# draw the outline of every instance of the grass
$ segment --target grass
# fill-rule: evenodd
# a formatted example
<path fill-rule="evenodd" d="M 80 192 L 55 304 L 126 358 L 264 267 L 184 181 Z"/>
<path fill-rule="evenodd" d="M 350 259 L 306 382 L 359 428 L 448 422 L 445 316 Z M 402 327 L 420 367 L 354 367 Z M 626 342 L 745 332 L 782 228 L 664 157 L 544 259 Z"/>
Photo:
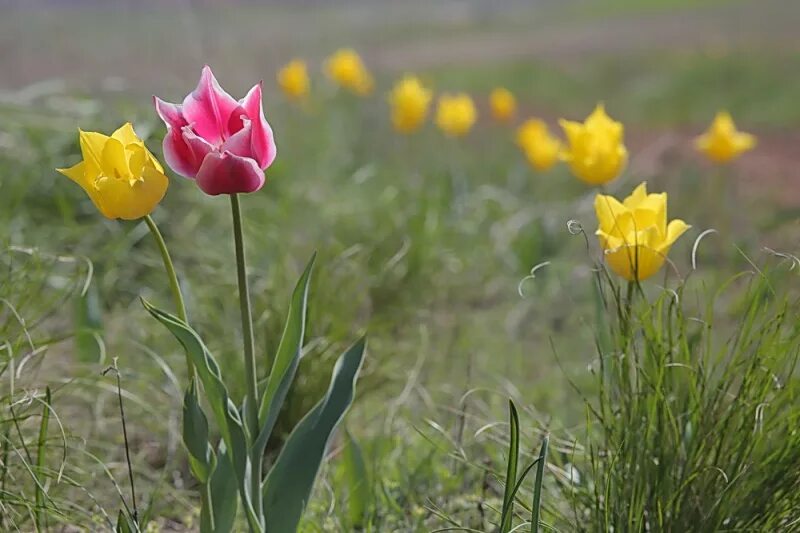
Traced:
<path fill-rule="evenodd" d="M 446 142 L 431 126 L 408 140 L 391 133 L 382 94 L 363 102 L 320 88 L 308 110 L 293 108 L 271 93 L 267 114 L 278 136 L 280 154 L 263 192 L 242 198 L 259 357 L 275 352 L 292 287 L 314 250 L 320 254 L 311 293 L 307 353 L 277 431 L 283 436 L 323 393 L 334 359 L 359 331 L 369 329 L 370 348 L 355 407 L 333 445 L 303 525 L 303 531 L 493 531 L 503 525 L 525 531 L 539 493 L 541 530 L 790 530 L 796 520 L 798 471 L 796 356 L 798 351 L 796 275 L 789 260 L 762 251 L 763 246 L 793 254 L 797 239 L 786 228 L 793 215 L 735 193 L 716 203 L 720 190 L 705 186 L 709 171 L 693 157 L 673 157 L 649 172 L 635 164 L 610 192 L 625 194 L 642 179 L 670 194 L 670 212 L 696 226 L 670 253 L 683 280 L 671 274 L 648 281 L 629 298 L 617 281 L 596 273 L 598 254 L 594 238 L 568 232 L 568 220 L 593 233 L 592 192 L 560 168 L 534 175 L 511 142 L 512 132 L 486 122 L 462 142 Z M 131 118 L 155 151 L 163 132 L 143 100 L 127 95 L 87 97 L 41 86 L 5 99 L 0 112 L 4 127 L 0 151 L 0 302 L 0 406 L 0 499 L 3 528 L 54 530 L 65 523 L 89 529 L 108 528 L 131 499 L 115 378 L 102 372 L 114 363 L 119 368 L 137 499 L 153 530 L 190 530 L 198 524 L 197 496 L 180 443 L 180 411 L 185 381 L 183 356 L 140 306 L 140 296 L 166 308 L 171 302 L 159 255 L 143 223 L 104 221 L 81 191 L 51 169 L 75 162 L 77 126 L 106 131 Z M 635 161 L 643 134 L 652 129 L 696 130 L 720 107 L 729 107 L 741 126 L 776 136 L 800 123 L 793 97 L 800 86 L 792 52 L 641 53 L 613 59 L 500 61 L 487 65 L 430 66 L 421 75 L 438 89 L 467 89 L 482 98 L 499 79 L 519 94 L 524 113 L 580 118 L 601 98 L 614 116 L 625 120 Z M 192 324 L 210 344 L 237 399 L 245 393 L 236 319 L 238 311 L 227 202 L 206 198 L 189 182 L 174 177 L 163 205 L 154 213 L 178 268 Z M 544 436 L 550 436 L 547 456 L 520 481 L 511 513 L 509 465 L 508 398 L 518 409 L 518 475 L 539 458 Z M 702 240 L 692 269 L 692 241 L 709 226 L 721 231 Z M 532 267 L 545 264 L 520 286 Z M 150 79 L 148 93 L 162 90 Z"/>

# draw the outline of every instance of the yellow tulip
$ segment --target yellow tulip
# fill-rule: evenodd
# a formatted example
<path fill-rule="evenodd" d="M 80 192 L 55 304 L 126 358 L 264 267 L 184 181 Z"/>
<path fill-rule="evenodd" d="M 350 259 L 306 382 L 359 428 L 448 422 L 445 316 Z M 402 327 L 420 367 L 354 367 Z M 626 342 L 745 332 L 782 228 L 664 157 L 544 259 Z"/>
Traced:
<path fill-rule="evenodd" d="M 470 96 L 464 93 L 456 94 L 445 94 L 439 97 L 436 118 L 436 124 L 447 136 L 458 137 L 466 135 L 470 131 L 476 120 L 477 116 L 477 112 L 474 103 Z"/>
<path fill-rule="evenodd" d="M 69 169 L 56 169 L 71 179 L 84 189 L 94 204 L 105 217 L 112 219 L 134 220 L 150 214 L 166 193 L 168 182 L 161 165 L 147 149 L 144 143 L 135 133 L 130 123 L 127 123 L 114 132 L 110 137 L 100 133 L 79 130 L 80 146 L 83 160 Z"/>
<path fill-rule="evenodd" d="M 722 111 L 717 113 L 709 129 L 695 140 L 695 146 L 711 160 L 716 163 L 725 163 L 735 158 L 754 147 L 756 143 L 756 137 L 750 134 L 738 131 L 731 116 L 728 112 Z"/>
<path fill-rule="evenodd" d="M 339 49 L 325 61 L 325 73 L 335 82 L 342 87 L 358 95 L 363 96 L 367 95 L 372 91 L 374 83 L 373 78 L 363 63 L 362 59 L 353 49 Z"/>
<path fill-rule="evenodd" d="M 568 121 L 563 119 L 559 121 L 567 137 L 568 147 L 562 154 L 563 159 L 568 163 L 573 174 L 580 179 L 591 185 L 599 185 L 607 183 L 618 177 L 627 162 L 627 150 L 624 145 L 623 139 L 624 129 L 622 124 L 611 119 L 605 112 L 604 108 L 601 103 L 583 123 Z"/>
<path fill-rule="evenodd" d="M 410 133 L 418 129 L 424 122 L 427 116 L 430 102 L 432 98 L 432 92 L 424 87 L 418 78 L 411 76 L 404 76 L 394 87 L 389 95 L 392 123 L 395 129 L 401 133 Z"/>
<path fill-rule="evenodd" d="M 673 243 L 690 227 L 683 221 L 678 219 L 667 222 L 667 193 L 647 194 L 646 184 L 642 183 L 621 203 L 612 196 L 597 194 L 595 201 L 595 209 L 599 224 L 596 234 L 604 251 L 605 259 L 612 271 L 629 281 L 646 279 L 658 272 L 663 265 Z"/>
<path fill-rule="evenodd" d="M 500 87 L 493 90 L 490 94 L 489 101 L 491 112 L 493 119 L 499 122 L 509 122 L 514 118 L 517 106 L 515 97 L 509 90 Z"/>
<path fill-rule="evenodd" d="M 536 119 L 529 119 L 518 128 L 516 138 L 517 145 L 521 148 L 529 163 L 536 169 L 540 171 L 545 171 L 549 169 L 557 162 L 561 149 L 561 143 L 558 138 L 551 135 L 546 124 L 542 120 Z"/>
<path fill-rule="evenodd" d="M 302 60 L 298 59 L 294 59 L 279 70 L 277 76 L 278 83 L 281 89 L 290 100 L 300 100 L 306 97 L 309 93 L 310 83 L 306 63 Z"/>

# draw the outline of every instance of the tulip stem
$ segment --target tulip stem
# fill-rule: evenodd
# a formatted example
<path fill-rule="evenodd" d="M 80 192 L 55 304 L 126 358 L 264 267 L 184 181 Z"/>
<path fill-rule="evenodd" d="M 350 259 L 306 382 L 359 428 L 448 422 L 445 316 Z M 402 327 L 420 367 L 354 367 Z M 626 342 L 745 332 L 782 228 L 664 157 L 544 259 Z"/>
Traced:
<path fill-rule="evenodd" d="M 252 315 L 246 271 L 246 265 L 240 205 L 238 195 L 234 193 L 230 195 L 232 212 L 235 249 L 242 328 L 244 343 L 245 369 L 246 373 L 248 407 L 247 412 L 249 427 L 252 435 L 257 435 L 258 427 L 258 396 L 255 360 Z"/>
<path fill-rule="evenodd" d="M 188 324 L 187 314 L 184 301 L 174 266 L 164 239 L 152 217 L 148 214 L 144 218 L 145 221 L 158 246 L 169 281 L 172 294 L 178 317 L 185 323 Z M 187 352 L 186 357 L 187 368 L 190 381 L 194 376 L 194 367 Z"/>

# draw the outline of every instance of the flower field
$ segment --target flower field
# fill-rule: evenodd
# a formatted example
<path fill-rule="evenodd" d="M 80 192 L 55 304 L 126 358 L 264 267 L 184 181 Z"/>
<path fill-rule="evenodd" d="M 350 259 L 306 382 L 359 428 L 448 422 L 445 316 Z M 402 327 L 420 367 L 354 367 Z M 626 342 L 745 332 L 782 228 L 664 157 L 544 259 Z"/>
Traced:
<path fill-rule="evenodd" d="M 0 68 L 0 284 L 0 531 L 243 532 L 800 531 L 800 104 L 800 8 L 790 0 L 549 2 L 269 3 L 55 2 L 0 5 Z"/>

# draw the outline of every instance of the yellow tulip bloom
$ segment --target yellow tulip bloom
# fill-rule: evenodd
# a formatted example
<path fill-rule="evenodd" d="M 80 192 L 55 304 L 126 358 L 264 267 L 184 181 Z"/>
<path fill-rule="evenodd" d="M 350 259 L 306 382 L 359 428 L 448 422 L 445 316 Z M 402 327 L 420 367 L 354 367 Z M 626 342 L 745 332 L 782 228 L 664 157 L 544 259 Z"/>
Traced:
<path fill-rule="evenodd" d="M 471 97 L 463 92 L 456 94 L 445 94 L 439 97 L 436 118 L 436 125 L 447 135 L 453 137 L 458 137 L 466 135 L 470 131 L 476 120 L 477 116 L 477 112 L 475 106 Z"/>
<path fill-rule="evenodd" d="M 424 87 L 418 78 L 411 76 L 405 76 L 395 85 L 389 96 L 392 123 L 396 131 L 403 133 L 410 133 L 418 129 L 424 122 L 427 116 L 430 102 L 432 98 L 432 92 Z"/>
<path fill-rule="evenodd" d="M 494 120 L 505 123 L 511 121 L 515 115 L 517 106 L 515 97 L 509 90 L 500 87 L 495 89 L 490 93 L 489 102 L 492 116 Z"/>
<path fill-rule="evenodd" d="M 168 182 L 161 165 L 147 149 L 144 143 L 135 133 L 130 123 L 127 123 L 114 132 L 110 137 L 100 133 L 79 130 L 80 146 L 83 160 L 69 169 L 56 169 L 71 179 L 84 189 L 94 204 L 105 217 L 112 219 L 134 220 L 150 214 L 166 193 Z"/>
<path fill-rule="evenodd" d="M 702 152 L 711 160 L 716 163 L 725 163 L 737 157 L 741 154 L 753 148 L 756 144 L 756 137 L 750 134 L 738 131 L 730 114 L 724 111 L 720 111 L 716 115 L 709 129 L 695 140 L 695 147 Z"/>
<path fill-rule="evenodd" d="M 558 160 L 561 149 L 561 143 L 559 139 L 551 135 L 547 126 L 542 120 L 536 119 L 529 119 L 518 128 L 516 136 L 516 142 L 525 155 L 529 163 L 536 169 L 540 171 L 545 171 L 551 168 Z"/>
<path fill-rule="evenodd" d="M 294 59 L 279 70 L 277 76 L 278 84 L 285 95 L 291 100 L 300 100 L 304 98 L 308 95 L 310 87 L 310 82 L 306 63 L 302 60 L 298 59 Z"/>
<path fill-rule="evenodd" d="M 325 61 L 325 72 L 332 80 L 342 87 L 358 95 L 363 96 L 368 95 L 373 89 L 374 81 L 371 75 L 363 63 L 361 58 L 353 49 L 339 49 Z"/>
<path fill-rule="evenodd" d="M 599 104 L 583 124 L 562 119 L 560 123 L 567 137 L 568 147 L 562 154 L 563 159 L 568 163 L 573 174 L 588 184 L 593 185 L 599 185 L 607 183 L 619 176 L 627 162 L 627 151 L 623 141 L 624 129 L 622 124 L 611 119 L 606 113 L 602 104 Z"/>
<path fill-rule="evenodd" d="M 596 234 L 604 251 L 605 259 L 612 271 L 630 281 L 647 279 L 658 272 L 663 265 L 672 245 L 690 226 L 678 219 L 667 222 L 667 193 L 647 194 L 646 184 L 642 183 L 621 203 L 612 196 L 597 194 L 595 201 L 595 209 L 599 225 Z"/>

